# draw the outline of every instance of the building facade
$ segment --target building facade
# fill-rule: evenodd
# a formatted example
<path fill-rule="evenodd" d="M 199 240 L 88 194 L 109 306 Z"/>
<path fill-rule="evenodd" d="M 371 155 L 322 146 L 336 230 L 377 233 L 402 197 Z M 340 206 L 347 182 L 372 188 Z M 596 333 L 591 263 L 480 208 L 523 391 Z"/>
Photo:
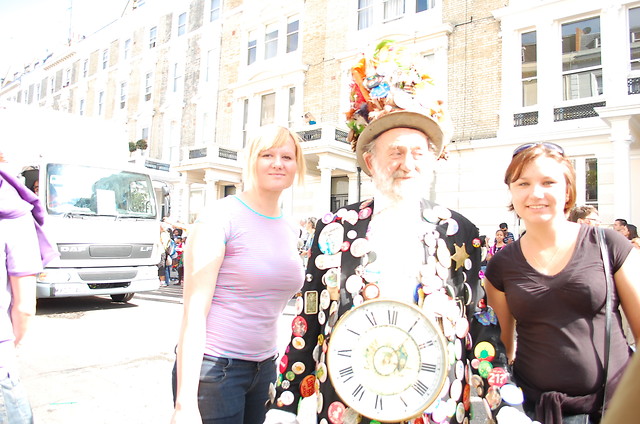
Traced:
<path fill-rule="evenodd" d="M 544 0 L 538 2 L 483 0 L 297 0 L 264 2 L 256 0 L 148 0 L 135 2 L 120 19 L 92 35 L 57 52 L 42 63 L 34 63 L 2 85 L 0 99 L 113 120 L 122 125 L 130 141 L 147 139 L 149 147 L 137 160 L 156 170 L 172 170 L 159 175 L 172 186 L 172 216 L 191 223 L 205 204 L 242 189 L 243 148 L 254 129 L 269 122 L 287 126 L 301 134 L 308 171 L 305 186 L 294 186 L 283 195 L 283 207 L 294 217 L 321 216 L 324 212 L 371 195 L 371 180 L 357 168 L 348 142 L 343 112 L 347 111 L 350 71 L 360 52 L 370 52 L 380 40 L 391 39 L 410 49 L 431 67 L 431 72 L 446 101 L 455 126 L 448 161 L 438 163 L 434 185 L 427 190 L 430 198 L 465 214 L 490 236 L 501 221 L 518 230 L 518 219 L 506 209 L 508 194 L 502 178 L 514 147 L 526 142 L 554 141 L 562 145 L 578 170 L 578 203 L 597 205 L 606 224 L 619 217 L 640 223 L 640 198 L 631 188 L 640 175 L 640 143 L 636 139 L 640 86 L 640 1 Z"/>

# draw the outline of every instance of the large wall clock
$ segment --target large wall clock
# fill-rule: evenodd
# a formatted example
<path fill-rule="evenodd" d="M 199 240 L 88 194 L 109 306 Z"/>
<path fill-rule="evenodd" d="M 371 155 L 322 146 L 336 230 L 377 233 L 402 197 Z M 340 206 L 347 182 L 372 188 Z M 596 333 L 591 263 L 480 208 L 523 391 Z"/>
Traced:
<path fill-rule="evenodd" d="M 383 422 L 398 422 L 408 420 L 419 415 L 438 398 L 447 376 L 448 366 L 446 343 L 439 329 L 417 306 L 396 301 L 380 299 L 366 302 L 345 313 L 337 323 L 331 334 L 327 355 L 327 365 L 331 381 L 337 393 L 345 403 L 363 416 Z"/>

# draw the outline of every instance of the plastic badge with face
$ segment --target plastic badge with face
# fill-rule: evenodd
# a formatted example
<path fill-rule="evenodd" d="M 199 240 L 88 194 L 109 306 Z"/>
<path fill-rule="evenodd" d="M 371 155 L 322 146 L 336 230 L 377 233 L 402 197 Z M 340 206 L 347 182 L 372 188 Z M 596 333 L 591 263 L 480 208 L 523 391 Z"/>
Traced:
<path fill-rule="evenodd" d="M 341 224 L 334 222 L 327 225 L 320 233 L 318 240 L 318 245 L 322 253 L 328 255 L 333 255 L 341 251 L 341 249 L 344 237 L 344 228 Z"/>

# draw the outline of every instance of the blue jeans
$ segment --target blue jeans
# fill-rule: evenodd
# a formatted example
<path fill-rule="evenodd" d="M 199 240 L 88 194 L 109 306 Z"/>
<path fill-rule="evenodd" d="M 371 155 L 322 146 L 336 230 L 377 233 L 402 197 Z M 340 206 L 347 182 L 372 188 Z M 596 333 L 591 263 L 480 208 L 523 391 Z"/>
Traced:
<path fill-rule="evenodd" d="M 5 367 L 0 370 L 0 423 L 5 424 L 31 424 L 34 422 L 31 408 L 24 388 L 19 379 L 10 375 Z"/>
<path fill-rule="evenodd" d="M 198 404 L 203 424 L 263 424 L 266 412 L 266 403 L 269 399 L 269 385 L 276 381 L 276 357 L 259 362 L 247 361 L 238 359 L 215 357 L 205 355 L 202 363 L 198 393 Z M 174 363 L 173 374 L 173 393 L 175 402 L 177 382 L 176 373 L 176 366 Z"/>
<path fill-rule="evenodd" d="M 166 266 L 164 267 L 165 279 L 165 283 L 166 285 L 170 285 L 171 284 L 170 273 L 171 268 L 170 266 Z"/>

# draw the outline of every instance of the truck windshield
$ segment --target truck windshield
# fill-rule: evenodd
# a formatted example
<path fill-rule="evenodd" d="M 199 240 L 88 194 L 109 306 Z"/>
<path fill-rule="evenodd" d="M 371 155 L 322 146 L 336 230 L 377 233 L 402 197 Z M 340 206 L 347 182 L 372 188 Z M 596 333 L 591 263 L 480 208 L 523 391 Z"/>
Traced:
<path fill-rule="evenodd" d="M 64 164 L 48 164 L 46 178 L 47 186 L 45 203 L 50 214 L 91 215 L 156 219 L 156 208 L 152 184 L 148 175 L 123 170 Z"/>

